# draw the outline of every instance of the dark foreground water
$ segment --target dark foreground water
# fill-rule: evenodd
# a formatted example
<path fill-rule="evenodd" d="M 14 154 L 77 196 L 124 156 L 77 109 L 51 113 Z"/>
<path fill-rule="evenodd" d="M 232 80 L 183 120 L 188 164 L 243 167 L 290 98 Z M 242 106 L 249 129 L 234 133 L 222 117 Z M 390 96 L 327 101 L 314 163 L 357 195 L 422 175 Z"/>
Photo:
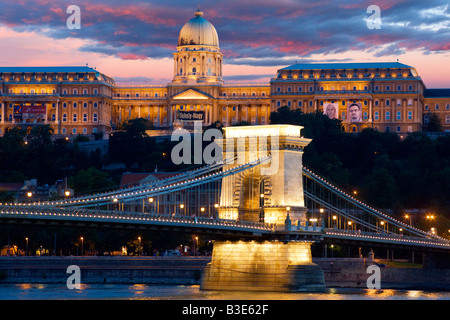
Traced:
<path fill-rule="evenodd" d="M 0 300 L 88 300 L 103 299 L 136 300 L 450 300 L 450 292 L 446 292 L 411 290 L 394 290 L 386 289 L 382 290 L 330 288 L 326 293 L 317 294 L 307 293 L 235 292 L 201 291 L 198 286 L 156 285 L 141 284 L 137 285 L 115 284 L 103 284 L 81 285 L 81 289 L 68 289 L 65 285 L 55 284 L 26 284 L 0 284 Z"/>

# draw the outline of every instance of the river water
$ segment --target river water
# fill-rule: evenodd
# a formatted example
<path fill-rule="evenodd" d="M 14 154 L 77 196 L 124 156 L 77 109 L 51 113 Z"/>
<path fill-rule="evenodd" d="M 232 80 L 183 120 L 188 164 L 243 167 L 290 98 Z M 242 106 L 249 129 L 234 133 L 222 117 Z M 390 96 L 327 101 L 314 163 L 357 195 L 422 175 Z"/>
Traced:
<path fill-rule="evenodd" d="M 198 285 L 189 286 L 179 285 L 156 285 L 138 284 L 134 285 L 118 284 L 82 284 L 80 289 L 69 289 L 63 284 L 37 284 L 25 283 L 23 284 L 0 284 L 0 300 L 116 300 L 233 300 L 450 300 L 450 292 L 411 290 L 394 290 L 388 289 L 376 290 L 364 289 L 330 288 L 324 293 L 296 293 L 262 292 L 235 292 L 201 291 Z"/>

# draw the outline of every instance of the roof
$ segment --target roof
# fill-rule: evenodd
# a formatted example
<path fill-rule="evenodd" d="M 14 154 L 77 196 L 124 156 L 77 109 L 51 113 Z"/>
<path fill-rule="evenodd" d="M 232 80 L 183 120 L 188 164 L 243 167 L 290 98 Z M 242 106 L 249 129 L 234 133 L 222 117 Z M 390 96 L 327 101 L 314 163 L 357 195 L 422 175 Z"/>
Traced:
<path fill-rule="evenodd" d="M 188 21 L 182 28 L 179 35 L 178 42 L 178 46 L 195 45 L 205 45 L 210 46 L 219 47 L 219 41 L 217 32 L 215 28 L 209 21 L 202 17 L 204 13 L 198 9 L 195 13 L 195 17 Z"/>
<path fill-rule="evenodd" d="M 0 191 L 16 191 L 21 189 L 24 185 L 23 181 L 22 183 L 18 182 L 20 183 L 0 183 Z"/>
<path fill-rule="evenodd" d="M 450 98 L 450 89 L 425 89 L 424 92 L 424 97 L 427 98 Z"/>
<path fill-rule="evenodd" d="M 146 180 L 147 183 L 149 179 L 149 177 L 154 178 L 150 180 L 163 180 L 174 176 L 179 174 L 178 172 L 174 172 L 166 173 L 163 172 L 159 173 L 123 173 L 121 178 L 120 187 L 123 188 L 130 187 L 138 184 Z"/>
<path fill-rule="evenodd" d="M 21 73 L 19 72 L 26 73 L 30 73 L 34 72 L 38 73 L 49 72 L 78 72 L 82 73 L 93 72 L 99 72 L 91 67 L 85 66 L 45 66 L 43 67 L 0 67 L 0 72 L 3 73 Z"/>
<path fill-rule="evenodd" d="M 365 63 L 320 63 L 300 64 L 296 64 L 280 69 L 281 70 L 312 70 L 333 69 L 365 69 L 388 68 L 411 68 L 413 67 L 397 62 L 367 62 Z"/>

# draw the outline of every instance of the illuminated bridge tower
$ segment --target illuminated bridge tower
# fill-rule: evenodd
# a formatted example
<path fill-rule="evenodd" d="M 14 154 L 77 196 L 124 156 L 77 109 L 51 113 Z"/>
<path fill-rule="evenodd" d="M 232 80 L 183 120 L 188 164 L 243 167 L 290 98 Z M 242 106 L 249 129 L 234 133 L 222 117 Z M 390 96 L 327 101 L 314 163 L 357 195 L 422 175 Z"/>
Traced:
<path fill-rule="evenodd" d="M 224 160 L 236 157 L 234 161 L 223 166 L 225 170 L 237 164 L 259 159 L 271 155 L 270 162 L 256 167 L 243 173 L 223 178 L 222 183 L 219 217 L 223 219 L 261 221 L 275 224 L 276 230 L 273 235 L 293 232 L 285 224 L 290 216 L 291 224 L 295 226 L 297 222 L 303 223 L 306 219 L 306 211 L 303 194 L 302 161 L 303 148 L 312 140 L 303 138 L 300 133 L 302 127 L 287 125 L 272 125 L 265 126 L 231 127 L 224 128 L 225 133 L 223 142 Z M 201 290 L 283 291 L 323 292 L 325 288 L 323 271 L 316 265 L 312 263 L 311 250 L 311 241 L 277 241 L 270 240 L 262 242 L 246 241 L 214 241 L 212 260 L 204 270 L 201 285 Z"/>
<path fill-rule="evenodd" d="M 223 128 L 224 132 L 223 154 L 224 159 L 237 158 L 234 162 L 225 165 L 224 170 L 237 164 L 271 155 L 270 162 L 251 169 L 240 174 L 227 177 L 222 180 L 221 196 L 220 200 L 219 215 L 221 219 L 256 221 L 262 221 L 280 226 L 284 226 L 288 211 L 292 223 L 304 223 L 306 219 L 306 211 L 303 194 L 302 165 L 303 149 L 312 141 L 301 136 L 301 126 L 285 125 L 269 125 L 265 126 L 243 126 Z"/>

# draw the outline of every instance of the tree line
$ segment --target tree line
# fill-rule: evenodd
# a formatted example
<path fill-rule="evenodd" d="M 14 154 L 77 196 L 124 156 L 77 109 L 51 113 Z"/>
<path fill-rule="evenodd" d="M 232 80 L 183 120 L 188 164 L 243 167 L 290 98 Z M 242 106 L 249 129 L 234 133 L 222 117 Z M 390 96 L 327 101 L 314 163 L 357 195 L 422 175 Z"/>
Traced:
<path fill-rule="evenodd" d="M 412 133 L 401 139 L 397 134 L 366 129 L 356 134 L 343 132 L 340 120 L 330 119 L 320 112 L 308 113 L 283 107 L 271 113 L 270 120 L 271 124 L 290 124 L 303 126 L 302 135 L 313 140 L 304 150 L 303 164 L 308 167 L 336 185 L 350 192 L 357 190 L 359 199 L 382 209 L 389 209 L 399 216 L 407 209 L 423 209 L 447 220 L 450 207 L 450 136 L 445 135 L 434 138 L 423 132 Z M 9 130 L 0 139 L 0 182 L 22 182 L 29 179 L 37 179 L 40 184 L 54 184 L 56 180 L 68 178 L 69 186 L 75 190 L 75 194 L 91 193 L 118 185 L 123 172 L 181 171 L 187 169 L 188 165 L 174 165 L 170 157 L 173 146 L 179 142 L 171 142 L 170 138 L 160 142 L 156 139 L 147 135 L 145 131 L 155 129 L 147 119 L 138 118 L 124 122 L 119 130 L 110 135 L 108 151 L 103 154 L 98 150 L 88 152 L 79 147 L 84 140 L 81 136 L 71 140 L 63 138 L 54 139 L 51 126 L 36 126 L 29 132 L 16 128 Z M 115 170 L 104 170 L 105 166 L 118 163 L 123 166 Z M 208 127 L 221 129 L 223 126 L 219 121 Z M 0 203 L 9 196 L 4 192 L 0 192 Z M 450 229 L 446 220 L 442 228 Z M 250 125 L 246 121 L 236 125 Z"/>

